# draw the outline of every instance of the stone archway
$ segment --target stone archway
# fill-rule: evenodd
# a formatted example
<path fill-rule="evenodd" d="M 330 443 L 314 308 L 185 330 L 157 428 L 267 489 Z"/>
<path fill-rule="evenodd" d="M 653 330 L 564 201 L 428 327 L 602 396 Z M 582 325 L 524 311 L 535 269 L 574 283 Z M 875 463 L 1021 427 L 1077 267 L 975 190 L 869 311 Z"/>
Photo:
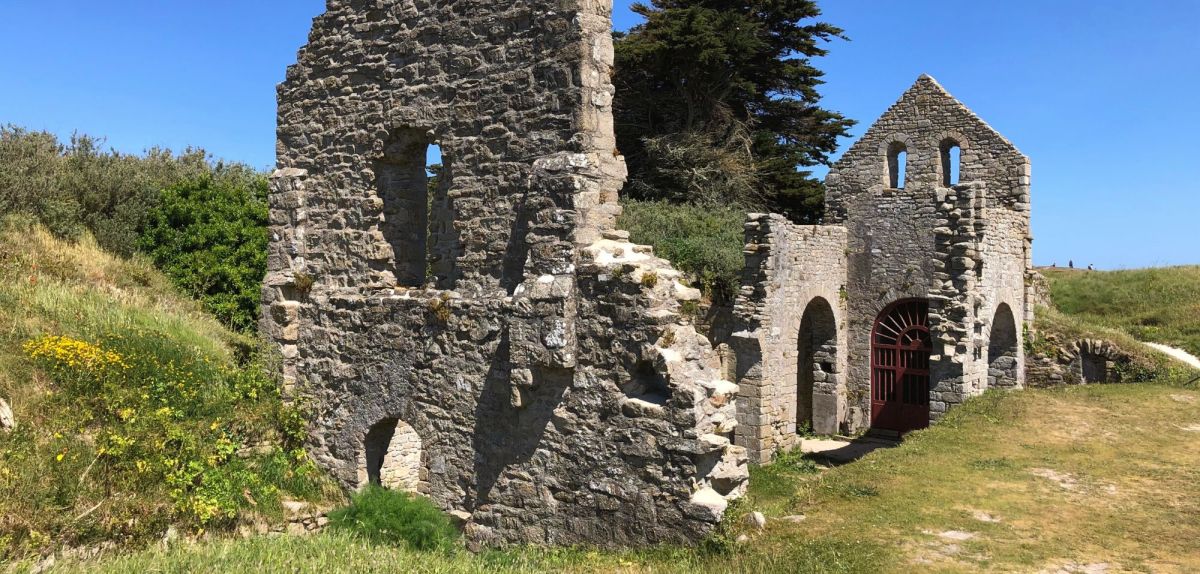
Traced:
<path fill-rule="evenodd" d="M 838 425 L 837 400 L 838 355 L 836 318 L 831 305 L 826 299 L 818 297 L 810 301 L 803 314 L 799 329 L 797 347 L 797 361 L 796 423 L 798 432 L 805 428 L 823 433 L 835 433 Z"/>
<path fill-rule="evenodd" d="M 1007 388 L 1014 388 L 1020 385 L 1020 338 L 1018 334 L 1016 319 L 1010 307 L 1002 302 L 998 307 L 992 321 L 988 349 L 988 381 L 989 387 Z"/>
<path fill-rule="evenodd" d="M 371 427 L 364 439 L 363 455 L 360 459 L 359 478 L 359 487 L 364 488 L 372 484 L 399 491 L 428 494 L 428 487 L 424 461 L 424 451 L 421 439 L 412 426 L 398 419 L 390 418 L 383 420 Z"/>

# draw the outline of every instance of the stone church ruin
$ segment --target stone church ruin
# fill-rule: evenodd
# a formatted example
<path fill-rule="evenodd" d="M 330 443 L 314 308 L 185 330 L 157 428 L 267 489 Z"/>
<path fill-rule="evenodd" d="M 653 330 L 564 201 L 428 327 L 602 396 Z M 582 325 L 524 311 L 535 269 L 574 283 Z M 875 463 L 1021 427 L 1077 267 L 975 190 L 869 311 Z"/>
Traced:
<path fill-rule="evenodd" d="M 926 426 L 953 406 L 992 387 L 1017 388 L 1024 386 L 1023 326 L 1032 319 L 1031 293 L 1030 164 L 1024 155 L 928 76 L 922 76 L 831 169 L 826 181 L 826 225 L 798 226 L 777 215 L 751 214 L 747 223 L 747 269 L 735 310 L 740 329 L 729 342 L 737 354 L 739 424 L 736 444 L 746 446 L 753 461 L 766 461 L 797 443 L 797 429 L 810 428 L 820 434 L 852 433 L 868 428 L 901 433 Z"/>
<path fill-rule="evenodd" d="M 282 355 L 286 390 L 311 411 L 309 452 L 349 490 L 373 484 L 423 494 L 462 520 L 473 547 L 519 543 L 623 545 L 695 542 L 710 532 L 747 486 L 749 460 L 764 461 L 796 442 L 798 427 L 836 434 L 874 426 L 902 431 L 920 427 L 989 386 L 1018 387 L 1023 383 L 1022 324 L 1029 318 L 1024 283 L 1029 267 L 1029 163 L 1015 148 L 925 76 L 846 155 L 828 176 L 827 225 L 798 226 L 777 215 L 751 215 L 747 223 L 747 277 L 735 309 L 739 329 L 723 354 L 680 311 L 701 297 L 670 264 L 614 227 L 626 168 L 613 137 L 611 0 L 530 1 L 330 0 L 278 92 L 278 169 L 272 177 L 269 272 L 264 287 L 264 324 Z M 426 153 L 436 145 L 443 167 L 431 176 Z"/>

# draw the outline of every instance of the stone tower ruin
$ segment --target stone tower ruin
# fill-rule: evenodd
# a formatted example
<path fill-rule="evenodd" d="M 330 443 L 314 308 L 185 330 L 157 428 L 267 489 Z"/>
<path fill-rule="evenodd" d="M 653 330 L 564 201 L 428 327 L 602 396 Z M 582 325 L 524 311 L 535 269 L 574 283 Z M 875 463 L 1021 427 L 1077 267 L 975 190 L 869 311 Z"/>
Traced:
<path fill-rule="evenodd" d="M 745 492 L 746 451 L 735 445 L 737 385 L 725 380 L 713 347 L 679 313 L 681 302 L 700 298 L 667 263 L 614 228 L 625 163 L 616 149 L 611 116 L 611 0 L 453 0 L 330 0 L 278 93 L 278 168 L 272 179 L 270 269 L 264 288 L 264 324 L 283 355 L 283 377 L 290 394 L 312 412 L 310 453 L 348 489 L 373 483 L 423 493 L 463 520 L 473 545 L 536 543 L 620 545 L 696 541 L 721 520 L 727 501 Z M 429 147 L 440 148 L 442 169 L 432 178 L 426 164 Z"/>
<path fill-rule="evenodd" d="M 768 461 L 778 450 L 792 448 L 805 425 L 821 434 L 849 433 L 868 428 L 901 433 L 928 425 L 953 406 L 991 387 L 1017 388 L 1024 385 L 1023 325 L 1032 318 L 1027 285 L 1031 285 L 1030 164 L 1027 157 L 930 78 L 923 75 L 833 167 L 826 181 L 826 225 L 801 227 L 778 215 L 752 214 L 747 223 L 747 270 L 735 311 L 740 329 L 729 342 L 737 354 L 737 376 L 740 387 L 738 441 L 756 461 Z"/>

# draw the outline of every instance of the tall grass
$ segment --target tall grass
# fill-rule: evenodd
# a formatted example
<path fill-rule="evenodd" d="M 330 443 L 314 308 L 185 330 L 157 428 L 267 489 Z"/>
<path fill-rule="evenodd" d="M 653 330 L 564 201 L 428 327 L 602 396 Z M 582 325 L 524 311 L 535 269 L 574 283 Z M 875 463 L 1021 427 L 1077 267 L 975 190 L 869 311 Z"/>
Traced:
<path fill-rule="evenodd" d="M 285 492 L 303 498 L 320 498 L 325 493 L 318 473 L 299 448 L 303 429 L 295 413 L 283 406 L 276 385 L 255 362 L 254 343 L 223 328 L 192 301 L 176 293 L 167 280 L 145 262 L 109 256 L 86 237 L 78 243 L 65 242 L 29 222 L 10 219 L 0 225 L 0 393 L 13 405 L 18 426 L 14 433 L 0 433 L 0 559 L 99 541 L 135 542 L 157 538 L 173 523 L 195 531 L 231 526 L 244 512 L 280 518 L 280 498 Z M 244 454 L 241 447 L 265 443 L 274 447 Z"/>

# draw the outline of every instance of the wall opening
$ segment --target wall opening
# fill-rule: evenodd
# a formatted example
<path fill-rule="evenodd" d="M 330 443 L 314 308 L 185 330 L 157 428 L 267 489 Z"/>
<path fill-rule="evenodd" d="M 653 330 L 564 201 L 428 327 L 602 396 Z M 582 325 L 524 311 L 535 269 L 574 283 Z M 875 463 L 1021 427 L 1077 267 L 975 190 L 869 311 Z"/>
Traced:
<path fill-rule="evenodd" d="M 440 147 L 430 141 L 425 131 L 416 129 L 403 129 L 395 131 L 385 145 L 383 154 L 375 163 L 376 190 L 383 203 L 382 221 L 379 229 L 393 250 L 393 270 L 399 285 L 407 287 L 423 287 L 434 283 L 441 288 L 451 288 L 454 241 L 453 219 L 448 196 L 449 164 Z"/>
<path fill-rule="evenodd" d="M 906 183 L 907 175 L 907 149 L 904 143 L 898 142 L 894 142 L 889 146 L 888 153 L 888 169 L 889 187 L 893 189 L 903 189 Z"/>
<path fill-rule="evenodd" d="M 944 187 L 948 187 L 960 184 L 961 168 L 961 147 L 954 139 L 947 139 L 940 143 L 940 168 L 942 179 L 942 183 Z"/>
<path fill-rule="evenodd" d="M 796 405 L 796 423 L 798 432 L 815 429 L 817 418 L 833 415 L 836 419 L 836 413 L 816 413 L 817 403 L 813 398 L 817 394 L 832 396 L 836 394 L 837 334 L 836 320 L 831 305 L 823 298 L 818 297 L 812 300 L 805 309 L 799 328 Z"/>
<path fill-rule="evenodd" d="M 1108 358 L 1102 355 L 1084 351 L 1080 355 L 1082 374 L 1084 384 L 1105 383 L 1110 382 L 1110 362 Z"/>
<path fill-rule="evenodd" d="M 370 428 L 364 440 L 364 455 L 360 462 L 359 478 L 360 488 L 373 485 L 395 490 L 424 494 L 428 494 L 428 490 L 424 468 L 424 453 L 420 437 L 410 425 L 397 419 L 384 419 Z"/>
<path fill-rule="evenodd" d="M 872 405 L 871 428 L 905 432 L 929 426 L 930 408 L 932 338 L 930 333 L 929 306 L 926 300 L 905 300 L 891 304 L 878 316 L 872 334 L 871 357 L 872 379 Z"/>
<path fill-rule="evenodd" d="M 1004 388 L 1015 388 L 1019 382 L 1019 340 L 1016 320 L 1010 307 L 1002 302 L 997 310 L 992 321 L 988 350 L 988 356 L 989 366 L 988 377 L 989 386 Z"/>

